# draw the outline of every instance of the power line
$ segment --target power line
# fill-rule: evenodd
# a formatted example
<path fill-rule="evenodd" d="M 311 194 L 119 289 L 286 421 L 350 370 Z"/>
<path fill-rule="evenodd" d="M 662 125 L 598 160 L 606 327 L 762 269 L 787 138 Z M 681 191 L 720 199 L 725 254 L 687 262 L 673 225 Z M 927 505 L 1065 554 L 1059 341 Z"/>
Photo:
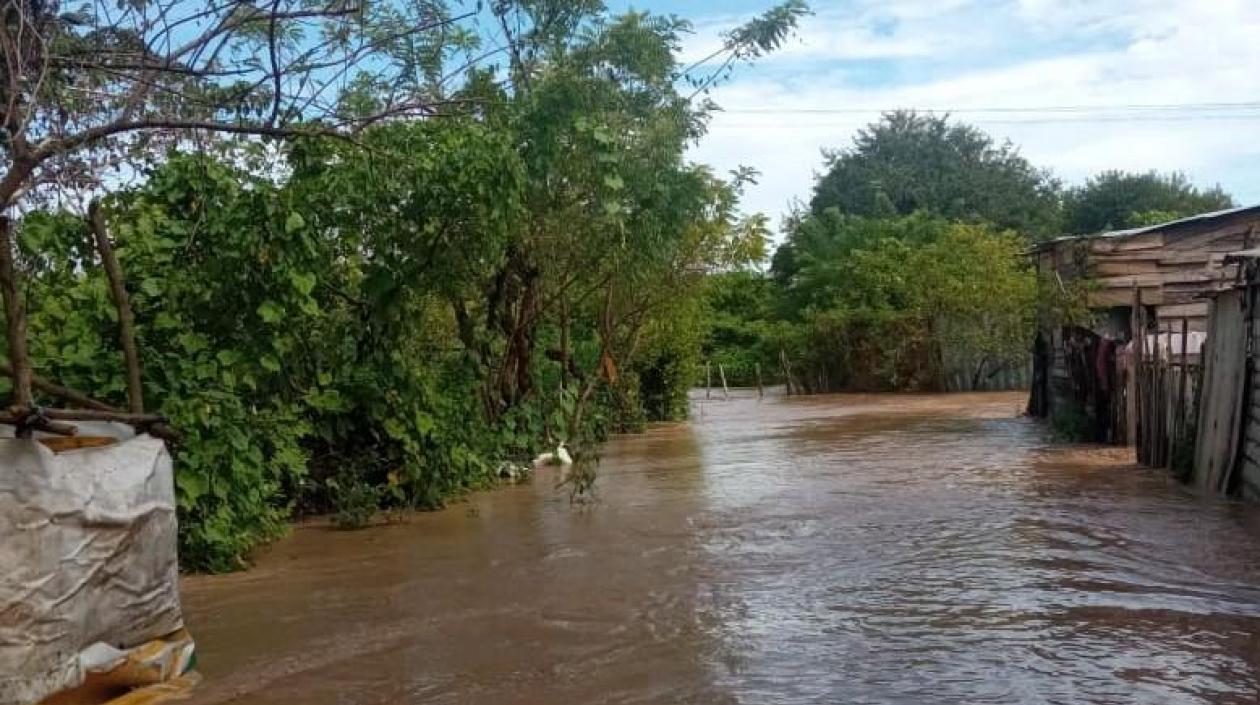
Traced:
<path fill-rule="evenodd" d="M 1164 114 L 1096 115 L 1092 116 L 1076 115 L 1058 117 L 1030 115 L 1024 118 L 990 118 L 981 116 L 969 119 L 971 123 L 985 125 L 1090 124 L 1123 123 L 1173 123 L 1204 122 L 1245 122 L 1260 121 L 1260 109 L 1256 112 L 1231 114 Z M 788 125 L 794 128 L 817 127 L 840 127 L 851 126 L 854 122 L 837 120 L 825 121 L 782 121 L 772 122 L 764 120 L 756 121 L 731 121 L 723 120 L 718 123 L 725 127 L 773 128 Z M 784 118 L 798 113 L 780 113 Z M 765 112 L 760 114 L 769 117 L 774 113 Z M 871 111 L 871 116 L 879 111 Z"/>
<path fill-rule="evenodd" d="M 1037 113 L 1105 113 L 1128 112 L 1146 113 L 1151 112 L 1216 112 L 1232 110 L 1260 111 L 1260 101 L 1241 102 L 1212 102 L 1190 103 L 1090 105 L 1059 105 L 1018 107 L 1010 106 L 988 107 L 954 107 L 950 108 L 932 107 L 906 108 L 926 113 L 970 114 L 975 113 L 1009 113 L 1014 114 Z M 890 108 L 840 108 L 822 107 L 776 108 L 737 107 L 721 109 L 721 112 L 732 114 L 869 114 L 887 112 Z"/>

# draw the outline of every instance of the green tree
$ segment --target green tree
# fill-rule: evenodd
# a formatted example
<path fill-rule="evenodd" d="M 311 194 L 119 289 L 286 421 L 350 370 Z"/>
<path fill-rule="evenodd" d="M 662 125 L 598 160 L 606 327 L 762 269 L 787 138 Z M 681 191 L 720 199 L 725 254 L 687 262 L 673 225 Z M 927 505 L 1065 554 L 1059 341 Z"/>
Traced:
<path fill-rule="evenodd" d="M 990 136 L 971 126 L 950 121 L 948 117 L 899 111 L 885 114 L 881 120 L 859 131 L 851 148 L 825 152 L 826 169 L 815 185 L 809 211 L 818 215 L 833 207 L 845 214 L 872 217 L 888 217 L 925 211 L 954 220 L 991 223 L 1000 229 L 1014 230 L 1034 239 L 1057 233 L 1059 214 L 1059 189 L 1057 180 L 1028 162 L 1011 143 L 996 143 Z"/>
<path fill-rule="evenodd" d="M 1200 213 L 1230 208 L 1235 205 L 1233 198 L 1218 186 L 1206 189 L 1197 188 L 1181 173 L 1160 174 L 1154 171 L 1139 173 L 1110 170 L 1096 175 L 1081 186 L 1068 191 L 1065 198 L 1065 218 L 1067 232 L 1074 234 L 1085 234 L 1150 225 Z"/>
<path fill-rule="evenodd" d="M 352 140 L 325 131 L 275 131 L 285 141 L 225 140 L 198 157 L 146 150 L 140 182 L 101 200 L 129 291 L 144 365 L 145 399 L 185 434 L 174 450 L 184 565 L 221 571 L 241 566 L 252 547 L 280 533 L 292 511 L 335 511 L 343 525 L 360 525 L 379 508 L 426 508 L 491 481 L 498 460 L 528 458 L 552 437 L 589 441 L 610 430 L 681 415 L 700 351 L 700 291 L 704 275 L 764 258 L 766 219 L 739 212 L 744 171 L 724 179 L 686 160 L 686 147 L 703 134 L 708 104 L 695 104 L 685 89 L 777 46 L 804 8 L 793 0 L 731 34 L 710 66 L 680 67 L 674 58 L 687 25 L 679 19 L 634 13 L 613 18 L 598 3 L 512 2 L 493 5 L 509 37 L 510 71 L 474 68 L 448 96 L 442 119 L 403 120 L 391 100 L 442 92 L 440 49 L 375 35 L 415 75 L 353 81 L 340 109 L 368 117 L 386 111 L 392 119 L 359 121 Z M 112 303 L 82 216 L 64 211 L 32 211 L 17 227 L 21 272 L 28 288 L 31 353 L 40 374 L 119 404 L 124 388 Z"/>
<path fill-rule="evenodd" d="M 773 344 L 773 328 L 776 318 L 774 281 L 762 272 L 749 269 L 737 269 L 711 274 L 704 281 L 704 317 L 705 331 L 704 358 L 715 364 L 722 364 L 730 384 L 746 386 L 756 382 L 757 365 L 761 365 L 764 382 L 777 378 L 777 349 Z"/>
<path fill-rule="evenodd" d="M 956 223 L 922 213 L 907 217 L 878 219 L 842 215 L 833 208 L 820 216 L 805 216 L 782 247 L 791 248 L 792 256 L 776 258 L 776 267 L 790 260 L 791 269 L 773 271 L 780 288 L 780 312 L 788 327 L 780 327 L 778 344 L 790 352 L 806 388 L 818 390 L 940 388 L 946 374 L 965 361 L 973 381 L 1021 358 L 1031 338 L 1036 281 L 1020 253 L 1024 243 L 1019 236 L 984 225 Z"/>

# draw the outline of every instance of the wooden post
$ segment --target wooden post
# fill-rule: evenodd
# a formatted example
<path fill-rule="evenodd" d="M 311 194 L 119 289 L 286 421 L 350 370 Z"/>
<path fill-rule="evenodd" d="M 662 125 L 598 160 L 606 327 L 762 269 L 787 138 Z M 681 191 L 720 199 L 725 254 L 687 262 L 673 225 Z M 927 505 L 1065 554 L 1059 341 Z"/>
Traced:
<path fill-rule="evenodd" d="M 0 216 L 0 293 L 3 299 L 7 322 L 7 339 L 10 364 L 13 370 L 13 386 L 12 405 L 25 411 L 33 405 L 32 383 L 33 373 L 27 348 L 27 326 L 25 316 L 24 304 L 19 291 L 18 278 L 15 265 L 15 253 L 12 235 L 12 222 L 7 216 Z"/>
<path fill-rule="evenodd" d="M 1159 452 L 1164 455 L 1160 460 L 1159 467 L 1168 467 L 1168 462 L 1172 455 L 1172 430 L 1171 417 L 1173 410 L 1172 378 L 1173 374 L 1173 322 L 1168 320 L 1168 359 L 1163 361 L 1163 382 L 1160 386 L 1160 392 L 1163 396 L 1163 403 L 1159 405 L 1160 424 L 1162 424 L 1163 442 L 1159 444 Z"/>
<path fill-rule="evenodd" d="M 88 218 L 109 284 L 112 298 L 117 308 L 120 340 L 126 368 L 129 411 L 134 414 L 140 414 L 144 412 L 143 392 L 140 362 L 135 338 L 134 317 L 124 283 L 122 270 L 111 244 L 103 212 L 98 200 L 93 200 L 88 207 Z"/>
<path fill-rule="evenodd" d="M 1145 319 L 1140 288 L 1135 286 L 1134 291 L 1134 343 L 1132 359 L 1134 416 L 1133 423 L 1134 434 L 1132 442 L 1137 449 L 1139 462 L 1143 462 L 1145 447 L 1145 437 L 1149 429 L 1145 419 L 1144 361 L 1145 355 Z"/>
<path fill-rule="evenodd" d="M 1135 284 L 1133 290 L 1133 311 L 1129 311 L 1129 327 L 1131 334 L 1128 376 L 1125 380 L 1126 391 L 1124 408 L 1125 422 L 1125 433 L 1129 435 L 1125 440 L 1131 446 L 1138 446 L 1138 324 L 1139 318 L 1138 313 L 1142 305 L 1142 290 Z"/>
<path fill-rule="evenodd" d="M 1180 370 L 1176 406 L 1176 413 L 1170 447 L 1169 459 L 1171 467 L 1173 457 L 1173 453 L 1185 432 L 1187 376 L 1189 371 L 1188 362 L 1188 317 L 1183 317 L 1181 323 Z"/>
<path fill-rule="evenodd" d="M 763 398 L 764 394 L 760 366 L 758 361 L 755 365 L 755 374 L 758 393 L 758 399 Z"/>
<path fill-rule="evenodd" d="M 720 362 L 718 366 L 720 378 L 723 388 L 724 395 L 724 399 L 729 400 L 729 390 L 724 372 L 724 367 Z"/>
<path fill-rule="evenodd" d="M 791 374 L 785 350 L 781 347 L 780 352 L 780 362 L 784 376 L 786 393 L 787 396 L 792 396 L 793 392 L 793 386 Z"/>
<path fill-rule="evenodd" d="M 706 361 L 705 365 L 706 373 L 706 399 L 711 399 L 711 362 Z"/>

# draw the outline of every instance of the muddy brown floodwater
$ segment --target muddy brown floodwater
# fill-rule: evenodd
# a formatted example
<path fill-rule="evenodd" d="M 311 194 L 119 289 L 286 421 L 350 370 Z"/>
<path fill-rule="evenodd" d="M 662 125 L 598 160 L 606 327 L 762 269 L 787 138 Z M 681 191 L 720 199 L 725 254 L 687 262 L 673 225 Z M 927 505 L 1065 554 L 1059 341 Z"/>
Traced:
<path fill-rule="evenodd" d="M 741 394 L 728 401 L 693 399 L 694 422 L 612 440 L 603 451 L 598 505 L 576 508 L 543 477 L 385 527 L 350 534 L 307 526 L 267 551 L 249 573 L 184 581 L 184 600 L 205 680 L 194 699 L 199 703 L 530 703 L 923 703 L 1248 703 L 1260 703 L 1260 509 L 1195 495 L 1158 472 L 1135 468 L 1119 450 L 1055 447 L 1040 426 L 1016 417 L 1023 395 L 843 396 L 763 400 Z"/>

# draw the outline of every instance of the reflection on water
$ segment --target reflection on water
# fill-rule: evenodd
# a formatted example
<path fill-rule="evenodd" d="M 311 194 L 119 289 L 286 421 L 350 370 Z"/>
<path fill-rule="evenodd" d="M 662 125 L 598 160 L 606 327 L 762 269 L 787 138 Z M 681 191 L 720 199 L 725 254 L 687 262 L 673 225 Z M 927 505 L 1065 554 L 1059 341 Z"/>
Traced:
<path fill-rule="evenodd" d="M 694 422 L 613 440 L 604 450 L 597 506 L 575 508 L 544 477 L 392 526 L 352 534 L 305 527 L 274 548 L 247 574 L 186 580 L 185 603 L 205 676 L 197 702 L 311 703 L 1260 703 L 1260 510 L 1191 494 L 1158 473 L 1132 467 L 1117 450 L 1053 448 L 1039 426 L 1017 418 L 1019 394 L 974 395 L 695 399 Z"/>

